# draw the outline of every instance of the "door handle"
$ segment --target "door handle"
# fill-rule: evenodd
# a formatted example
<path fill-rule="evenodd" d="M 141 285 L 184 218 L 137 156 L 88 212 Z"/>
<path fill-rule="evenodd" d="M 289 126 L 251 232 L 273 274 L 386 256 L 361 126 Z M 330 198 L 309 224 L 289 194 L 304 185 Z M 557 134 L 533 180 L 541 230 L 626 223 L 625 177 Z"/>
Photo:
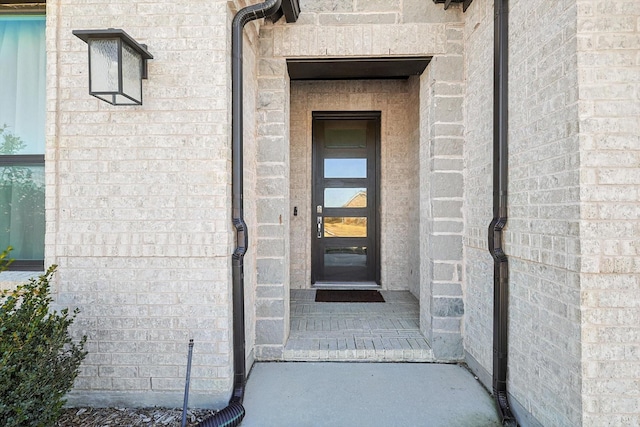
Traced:
<path fill-rule="evenodd" d="M 317 238 L 322 238 L 322 230 L 323 220 L 321 216 L 318 216 L 317 219 Z"/>

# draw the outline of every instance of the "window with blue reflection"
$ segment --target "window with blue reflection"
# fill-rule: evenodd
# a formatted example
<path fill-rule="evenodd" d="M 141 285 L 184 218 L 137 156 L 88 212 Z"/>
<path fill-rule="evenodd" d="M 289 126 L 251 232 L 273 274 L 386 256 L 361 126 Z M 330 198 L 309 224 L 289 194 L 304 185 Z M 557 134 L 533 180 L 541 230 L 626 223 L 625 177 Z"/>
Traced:
<path fill-rule="evenodd" d="M 324 178 L 367 178 L 367 158 L 326 158 L 324 161 Z"/>
<path fill-rule="evenodd" d="M 10 257 L 16 260 L 13 269 L 20 269 L 21 262 L 42 261 L 44 257 L 44 163 L 45 141 L 45 79 L 45 15 L 13 15 L 0 16 L 0 234 L 0 250 L 13 246 Z"/>

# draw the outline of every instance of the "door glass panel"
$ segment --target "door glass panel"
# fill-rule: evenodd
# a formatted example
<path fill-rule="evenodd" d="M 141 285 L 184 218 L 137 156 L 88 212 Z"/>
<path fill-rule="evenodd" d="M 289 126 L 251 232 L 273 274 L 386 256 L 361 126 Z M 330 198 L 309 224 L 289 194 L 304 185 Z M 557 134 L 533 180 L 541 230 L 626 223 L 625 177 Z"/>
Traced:
<path fill-rule="evenodd" d="M 363 121 L 348 120 L 340 121 L 330 121 L 325 123 L 325 148 L 330 149 L 336 148 L 345 149 L 366 148 L 366 139 L 367 123 Z"/>
<path fill-rule="evenodd" d="M 367 247 L 342 247 L 338 248 L 326 247 L 324 255 L 324 263 L 325 267 L 366 267 L 367 255 Z"/>
<path fill-rule="evenodd" d="M 324 161 L 324 178 L 367 178 L 367 158 L 326 158 Z"/>
<path fill-rule="evenodd" d="M 360 208 L 367 207 L 367 192 L 366 188 L 325 188 L 324 193 L 324 206 L 327 208 Z"/>
<path fill-rule="evenodd" d="M 324 217 L 324 237 L 367 237 L 367 217 Z"/>

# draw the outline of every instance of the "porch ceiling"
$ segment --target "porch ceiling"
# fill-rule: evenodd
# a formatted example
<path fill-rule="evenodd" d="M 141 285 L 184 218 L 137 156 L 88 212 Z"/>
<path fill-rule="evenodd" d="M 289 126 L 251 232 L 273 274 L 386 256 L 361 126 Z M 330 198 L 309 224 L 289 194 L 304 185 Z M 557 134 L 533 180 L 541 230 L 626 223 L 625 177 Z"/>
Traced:
<path fill-rule="evenodd" d="M 375 58 L 369 57 L 365 58 L 320 58 L 298 59 L 287 59 L 287 66 L 289 74 L 291 80 L 310 80 L 365 79 L 398 79 L 407 78 L 413 75 L 419 75 L 423 72 L 430 61 L 432 57 L 401 57 L 395 58 L 391 57 Z"/>

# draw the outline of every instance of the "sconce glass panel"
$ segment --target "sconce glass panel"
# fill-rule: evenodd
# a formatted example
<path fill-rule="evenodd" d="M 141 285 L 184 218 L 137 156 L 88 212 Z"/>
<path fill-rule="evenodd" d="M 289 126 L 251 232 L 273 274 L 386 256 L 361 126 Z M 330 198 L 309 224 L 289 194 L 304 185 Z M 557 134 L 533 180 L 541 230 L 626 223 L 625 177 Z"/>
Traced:
<path fill-rule="evenodd" d="M 142 100 L 142 59 L 141 55 L 128 45 L 124 43 L 122 53 L 122 61 L 123 93 L 136 100 Z"/>
<path fill-rule="evenodd" d="M 89 39 L 90 71 L 91 80 L 90 85 L 90 90 L 92 93 L 109 92 L 116 92 L 119 90 L 118 83 L 118 54 L 120 41 L 117 37 L 112 39 Z"/>

